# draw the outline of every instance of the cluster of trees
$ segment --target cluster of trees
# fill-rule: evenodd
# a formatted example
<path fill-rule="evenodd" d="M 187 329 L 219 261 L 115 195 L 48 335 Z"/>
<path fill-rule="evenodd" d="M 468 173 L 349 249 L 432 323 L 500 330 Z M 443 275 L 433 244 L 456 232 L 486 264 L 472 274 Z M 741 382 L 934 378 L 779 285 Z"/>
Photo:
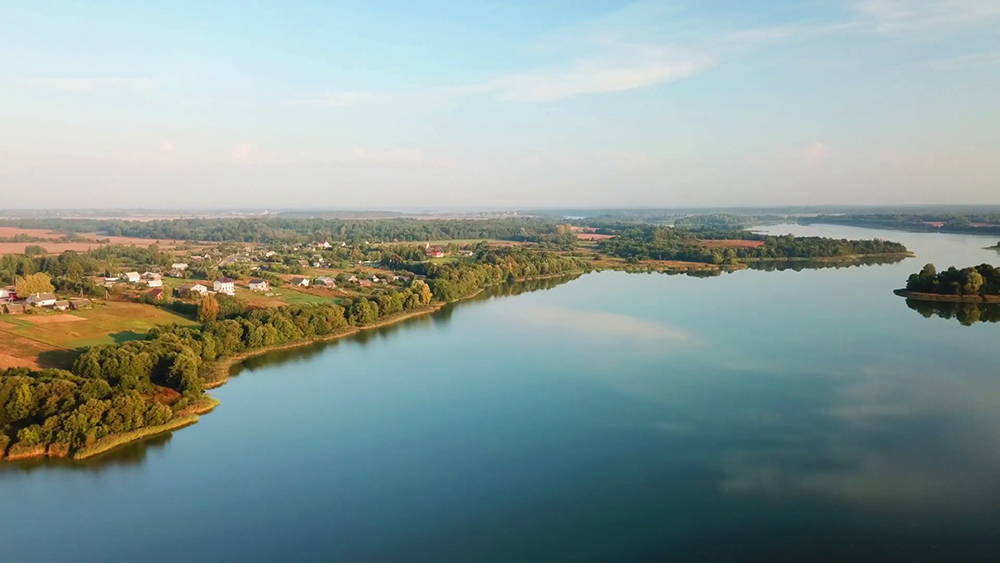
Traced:
<path fill-rule="evenodd" d="M 56 229 L 65 232 L 99 232 L 109 235 L 171 240 L 230 241 L 266 243 L 305 243 L 323 239 L 344 240 L 351 242 L 370 241 L 415 241 L 461 239 L 491 239 L 524 240 L 541 235 L 556 233 L 556 222 L 529 218 L 512 218 L 473 220 L 426 220 L 407 218 L 377 219 L 271 218 L 215 218 L 211 219 L 182 219 L 151 221 L 96 220 L 90 219 L 29 219 L 0 222 L 0 225 L 34 228 Z"/>
<path fill-rule="evenodd" d="M 0 282 L 4 285 L 17 283 L 18 279 L 26 279 L 36 274 L 45 274 L 56 290 L 83 295 L 100 295 L 104 292 L 93 283 L 92 277 L 100 271 L 100 262 L 88 253 L 79 253 L 72 251 L 67 251 L 57 256 L 47 256 L 35 257 L 22 254 L 0 256 Z"/>
<path fill-rule="evenodd" d="M 433 295 L 443 301 L 454 301 L 489 286 L 521 279 L 578 272 L 585 270 L 587 266 L 577 258 L 562 256 L 551 252 L 537 251 L 518 248 L 488 247 L 482 246 L 478 251 L 473 262 L 404 264 L 399 266 L 427 275 Z"/>
<path fill-rule="evenodd" d="M 725 264 L 743 260 L 779 259 L 798 259 L 901 254 L 907 251 L 903 244 L 879 239 L 865 240 L 853 240 L 816 237 L 767 236 L 746 231 L 690 230 L 661 226 L 643 225 L 622 229 L 616 238 L 601 241 L 598 246 L 601 252 L 632 260 L 678 260 L 716 264 Z M 755 247 L 738 247 L 714 248 L 703 244 L 704 240 L 762 240 L 763 245 Z"/>
<path fill-rule="evenodd" d="M 64 370 L 32 371 L 26 368 L 0 369 L 0 454 L 10 449 L 10 453 L 42 447 L 48 451 L 65 455 L 71 450 L 89 445 L 108 434 L 132 431 L 144 427 L 164 424 L 174 416 L 176 410 L 187 406 L 186 401 L 176 401 L 172 407 L 150 399 L 139 390 L 114 385 L 102 378 L 80 376 Z"/>
<path fill-rule="evenodd" d="M 983 264 L 974 267 L 959 269 L 951 267 L 942 272 L 938 272 L 933 264 L 927 264 L 919 273 L 911 274 L 907 280 L 906 289 L 915 292 L 945 295 L 961 295 L 1000 296 L 1000 270 L 988 264 Z"/>
<path fill-rule="evenodd" d="M 951 232 L 1000 233 L 1000 214 L 990 213 L 901 213 L 893 214 L 884 213 L 880 214 L 854 214 L 822 215 L 800 218 L 799 222 L 803 224 L 821 223 L 923 232 Z"/>

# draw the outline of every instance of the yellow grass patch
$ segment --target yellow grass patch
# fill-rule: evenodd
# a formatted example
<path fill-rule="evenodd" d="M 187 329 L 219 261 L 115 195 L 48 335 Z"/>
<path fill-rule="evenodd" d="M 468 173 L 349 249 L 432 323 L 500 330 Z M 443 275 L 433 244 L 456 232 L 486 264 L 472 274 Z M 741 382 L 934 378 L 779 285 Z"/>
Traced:
<path fill-rule="evenodd" d="M 34 324 L 46 324 L 68 322 L 87 320 L 84 318 L 69 314 L 56 314 L 58 315 L 38 316 L 30 316 L 30 315 L 23 317 L 24 321 Z"/>

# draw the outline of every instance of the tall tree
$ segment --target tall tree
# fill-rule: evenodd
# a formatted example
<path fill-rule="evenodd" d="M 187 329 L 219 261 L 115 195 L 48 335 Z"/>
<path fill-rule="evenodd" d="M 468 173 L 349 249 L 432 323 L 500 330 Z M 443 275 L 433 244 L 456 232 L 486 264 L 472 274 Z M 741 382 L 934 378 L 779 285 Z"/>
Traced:
<path fill-rule="evenodd" d="M 54 291 L 54 286 L 52 285 L 50 275 L 40 272 L 17 278 L 15 284 L 15 291 L 20 296 L 26 296 L 37 293 L 48 293 Z"/>
<path fill-rule="evenodd" d="M 220 306 L 214 295 L 207 295 L 201 299 L 198 309 L 198 321 L 205 322 L 215 321 L 219 315 Z"/>

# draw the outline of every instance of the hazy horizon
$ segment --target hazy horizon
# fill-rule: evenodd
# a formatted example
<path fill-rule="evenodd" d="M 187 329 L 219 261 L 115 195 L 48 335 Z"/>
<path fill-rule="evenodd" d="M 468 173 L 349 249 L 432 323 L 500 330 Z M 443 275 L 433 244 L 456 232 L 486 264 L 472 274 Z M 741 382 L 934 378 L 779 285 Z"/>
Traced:
<path fill-rule="evenodd" d="M 927 204 L 1000 204 L 1000 109 L 1000 0 L 824 0 L 808 3 L 777 1 L 763 7 L 725 1 L 696 3 L 549 0 L 532 2 L 353 3 L 332 2 L 262 3 L 251 10 L 236 2 L 84 5 L 62 1 L 41 1 L 6 7 L 0 30 L 0 187 L 9 208 L 128 209 L 333 209 L 337 210 L 754 207 Z"/>

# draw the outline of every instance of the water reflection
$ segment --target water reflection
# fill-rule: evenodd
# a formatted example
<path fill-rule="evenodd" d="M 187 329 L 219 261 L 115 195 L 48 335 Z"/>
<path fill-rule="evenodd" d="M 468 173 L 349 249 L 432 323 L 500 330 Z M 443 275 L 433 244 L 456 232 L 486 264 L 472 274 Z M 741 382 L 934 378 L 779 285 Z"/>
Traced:
<path fill-rule="evenodd" d="M 875 257 L 861 258 L 849 261 L 834 261 L 836 262 L 814 260 L 792 261 L 776 261 L 754 262 L 749 264 L 750 269 L 765 271 L 797 271 L 823 269 L 841 269 L 866 266 L 898 264 L 907 258 L 903 256 L 894 256 L 890 257 Z"/>
<path fill-rule="evenodd" d="M 911 309 L 917 312 L 925 318 L 939 317 L 945 319 L 954 319 L 963 325 L 970 326 L 978 322 L 995 323 L 1000 321 L 1000 304 L 988 304 L 978 303 L 906 299 L 906 305 Z"/>
<path fill-rule="evenodd" d="M 470 306 L 496 298 L 519 295 L 525 293 L 550 289 L 578 278 L 581 275 L 571 275 L 525 281 L 489 287 L 472 298 L 448 305 L 431 314 L 412 317 L 398 322 L 373 329 L 365 330 L 344 338 L 318 342 L 288 349 L 274 351 L 249 358 L 233 367 L 230 376 L 236 376 L 244 370 L 255 370 L 274 365 L 306 361 L 347 340 L 364 345 L 386 338 L 402 330 L 430 324 L 441 327 L 449 324 L 456 308 Z"/>

